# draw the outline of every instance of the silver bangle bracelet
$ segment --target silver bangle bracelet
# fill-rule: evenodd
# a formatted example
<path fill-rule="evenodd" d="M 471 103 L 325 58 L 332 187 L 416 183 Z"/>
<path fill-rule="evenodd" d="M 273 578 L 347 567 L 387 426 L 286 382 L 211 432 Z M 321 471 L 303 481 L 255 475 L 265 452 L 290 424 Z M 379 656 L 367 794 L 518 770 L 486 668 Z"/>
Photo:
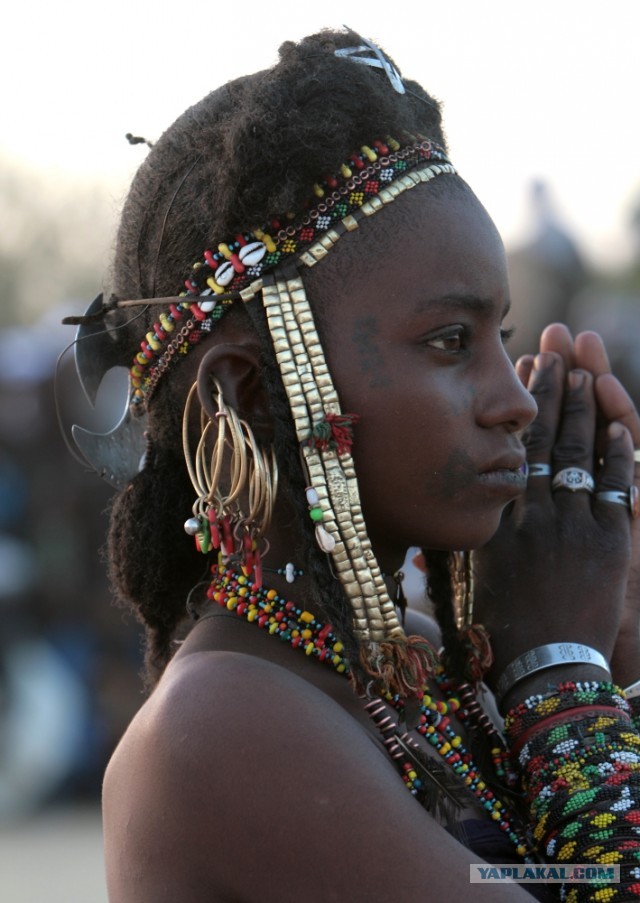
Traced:
<path fill-rule="evenodd" d="M 625 697 L 628 699 L 634 698 L 640 696 L 640 679 L 623 690 Z"/>
<path fill-rule="evenodd" d="M 525 678 L 536 672 L 557 666 L 569 664 L 590 664 L 604 669 L 610 674 L 609 666 L 604 656 L 593 648 L 580 644 L 567 642 L 549 644 L 532 649 L 517 658 L 509 664 L 497 682 L 495 690 L 495 695 L 499 701 L 512 687 Z"/>

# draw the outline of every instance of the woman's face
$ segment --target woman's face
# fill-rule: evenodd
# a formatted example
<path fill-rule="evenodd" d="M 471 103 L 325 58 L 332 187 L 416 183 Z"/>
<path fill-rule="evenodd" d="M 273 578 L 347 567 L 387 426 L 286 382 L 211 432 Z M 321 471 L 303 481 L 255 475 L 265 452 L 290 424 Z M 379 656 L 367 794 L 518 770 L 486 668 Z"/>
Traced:
<path fill-rule="evenodd" d="M 320 320 L 328 363 L 345 412 L 359 413 L 353 449 L 365 519 L 373 547 L 384 569 L 393 567 L 409 545 L 443 549 L 475 548 L 487 542 L 496 530 L 504 507 L 524 489 L 524 477 L 519 469 L 525 460 L 519 432 L 533 419 L 537 406 L 518 380 L 504 348 L 503 320 L 510 304 L 504 250 L 491 219 L 471 192 L 451 191 L 440 198 L 429 195 L 429 186 L 420 186 L 408 192 L 341 242 L 314 273 L 310 293 L 323 308 Z"/>

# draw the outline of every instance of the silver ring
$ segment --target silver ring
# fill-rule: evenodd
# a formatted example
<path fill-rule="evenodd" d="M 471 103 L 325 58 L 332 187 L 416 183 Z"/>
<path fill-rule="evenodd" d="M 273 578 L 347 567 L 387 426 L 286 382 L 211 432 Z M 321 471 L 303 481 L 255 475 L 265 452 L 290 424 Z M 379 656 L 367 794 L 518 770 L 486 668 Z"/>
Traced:
<path fill-rule="evenodd" d="M 576 467 L 569 467 L 561 470 L 554 476 L 552 483 L 552 489 L 566 489 L 574 492 L 579 491 L 594 492 L 595 484 L 592 476 L 586 470 Z"/>
<path fill-rule="evenodd" d="M 636 485 L 631 485 L 627 491 L 601 491 L 596 493 L 596 498 L 601 501 L 622 505 L 627 508 L 632 519 L 637 519 L 640 514 L 640 494 Z"/>
<path fill-rule="evenodd" d="M 550 476 L 552 472 L 551 465 L 544 463 L 533 463 L 528 465 L 528 476 L 531 477 L 546 476 Z"/>
<path fill-rule="evenodd" d="M 640 464 L 640 449 L 634 449 L 633 457 L 634 461 L 634 463 Z"/>

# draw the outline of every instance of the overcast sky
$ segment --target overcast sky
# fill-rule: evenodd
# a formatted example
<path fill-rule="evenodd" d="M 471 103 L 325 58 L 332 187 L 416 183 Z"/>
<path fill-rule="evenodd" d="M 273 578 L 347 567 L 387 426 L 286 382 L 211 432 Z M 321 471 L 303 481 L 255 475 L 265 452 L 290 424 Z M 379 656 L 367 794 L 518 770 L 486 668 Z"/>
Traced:
<path fill-rule="evenodd" d="M 99 4 L 88 0 L 26 1 L 2 13 L 0 155 L 49 172 L 51 184 L 72 180 L 104 180 L 119 198 L 145 149 L 126 145 L 126 131 L 155 139 L 185 107 L 231 77 L 269 65 L 275 59 L 280 42 L 326 26 L 349 25 L 385 47 L 406 75 L 417 79 L 445 103 L 445 119 L 453 160 L 492 213 L 507 242 L 514 246 L 527 232 L 527 191 L 533 178 L 543 178 L 552 190 L 559 214 L 597 262 L 622 261 L 629 250 L 628 218 L 640 195 L 640 128 L 638 115 L 640 0 L 535 0 L 451 0 L 433 5 L 426 0 L 350 4 L 333 0 L 311 3 L 306 0 L 235 0 L 222 3 L 211 0 L 113 0 Z"/>

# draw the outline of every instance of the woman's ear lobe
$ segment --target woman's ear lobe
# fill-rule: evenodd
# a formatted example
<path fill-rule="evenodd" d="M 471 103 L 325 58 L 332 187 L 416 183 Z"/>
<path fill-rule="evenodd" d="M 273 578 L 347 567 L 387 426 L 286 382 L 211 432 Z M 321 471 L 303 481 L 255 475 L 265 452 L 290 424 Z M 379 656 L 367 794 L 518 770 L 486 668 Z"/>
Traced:
<path fill-rule="evenodd" d="M 197 375 L 198 395 L 202 407 L 210 418 L 214 418 L 218 409 L 216 400 L 218 393 L 217 382 L 220 387 L 225 403 L 236 410 L 241 419 L 246 420 L 252 427 L 257 437 L 268 439 L 272 438 L 273 428 L 267 392 L 263 382 L 259 351 L 256 347 L 229 343 L 224 343 L 209 349 L 200 362 Z"/>

